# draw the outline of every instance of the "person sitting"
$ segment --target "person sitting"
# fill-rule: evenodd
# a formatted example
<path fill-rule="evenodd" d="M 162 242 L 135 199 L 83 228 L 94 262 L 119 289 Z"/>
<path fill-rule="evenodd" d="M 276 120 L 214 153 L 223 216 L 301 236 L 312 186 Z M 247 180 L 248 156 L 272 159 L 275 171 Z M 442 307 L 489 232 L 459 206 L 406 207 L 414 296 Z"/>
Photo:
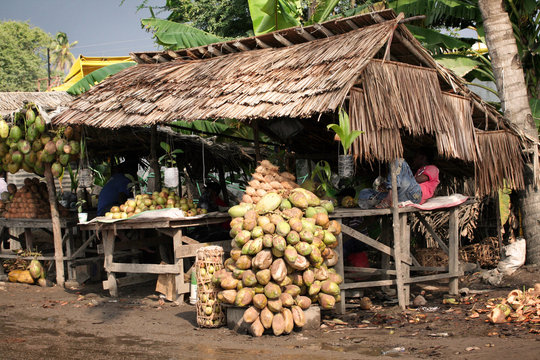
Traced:
<path fill-rule="evenodd" d="M 5 171 L 1 171 L 0 174 L 0 194 L 8 191 L 8 187 L 5 177 L 6 179 L 6 173 Z"/>
<path fill-rule="evenodd" d="M 125 174 L 131 175 L 136 173 L 137 162 L 130 162 L 126 161 L 112 168 L 113 173 L 111 177 L 100 192 L 98 200 L 97 213 L 98 216 L 104 216 L 113 206 L 117 206 L 124 203 L 127 199 L 129 195 L 128 185 L 131 181 Z"/>
<path fill-rule="evenodd" d="M 410 201 L 416 204 L 423 204 L 427 200 L 432 197 L 439 183 L 439 170 L 433 163 L 432 152 L 428 149 L 421 149 L 415 156 L 412 163 L 414 167 L 418 169 L 414 175 L 408 163 L 402 158 L 395 160 L 396 164 L 396 174 L 398 194 L 398 202 Z M 389 174 L 384 182 L 380 184 L 377 190 L 369 189 L 364 189 L 360 191 L 358 199 L 359 206 L 363 208 L 374 206 L 378 208 L 386 208 L 392 205 L 391 175 Z"/>
<path fill-rule="evenodd" d="M 201 197 L 200 204 L 202 208 L 206 208 L 209 212 L 220 211 L 224 211 L 228 208 L 226 203 L 224 201 L 219 195 L 221 191 L 221 187 L 218 183 L 213 181 L 209 181 L 206 185 L 203 193 Z"/>

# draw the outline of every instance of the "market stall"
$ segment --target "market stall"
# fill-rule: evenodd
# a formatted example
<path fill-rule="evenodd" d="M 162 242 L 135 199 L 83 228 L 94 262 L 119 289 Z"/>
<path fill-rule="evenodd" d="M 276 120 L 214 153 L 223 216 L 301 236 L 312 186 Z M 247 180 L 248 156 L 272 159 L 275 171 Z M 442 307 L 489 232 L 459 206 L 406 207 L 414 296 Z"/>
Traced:
<path fill-rule="evenodd" d="M 51 128 L 50 118 L 73 98 L 64 92 L 52 93 L 22 93 L 0 93 L 1 108 L 3 117 L 0 121 L 1 133 L 1 150 L 3 170 L 13 175 L 24 169 L 26 176 L 31 175 L 34 179 L 26 178 L 22 187 L 16 195 L 17 188 L 8 189 L 9 193 L 2 200 L 2 208 L 9 219 L 3 222 L 5 228 L 17 226 L 24 229 L 26 240 L 27 250 L 32 251 L 32 229 L 52 229 L 55 253 L 54 255 L 58 285 L 63 286 L 65 277 L 64 270 L 64 260 L 74 260 L 70 253 L 73 249 L 73 229 L 74 221 L 64 208 L 61 215 L 57 203 L 55 177 L 59 177 L 68 163 L 78 158 L 80 147 L 73 130 L 64 132 Z M 62 254 L 65 241 L 67 257 Z M 41 184 L 38 178 L 45 176 L 45 182 Z M 47 221 L 39 221 L 35 219 L 51 219 Z M 73 277 L 73 268 L 68 273 Z M 65 231 L 62 235 L 62 223 Z"/>
<path fill-rule="evenodd" d="M 156 217 L 141 219 L 129 219 L 113 223 L 93 222 L 79 225 L 81 229 L 99 231 L 103 242 L 104 258 L 104 267 L 107 273 L 107 279 L 103 283 L 104 289 L 109 290 L 111 296 L 118 296 L 118 287 L 116 273 L 159 274 L 175 274 L 175 292 L 178 297 L 178 301 L 184 301 L 184 295 L 190 291 L 189 282 L 184 282 L 184 258 L 195 257 L 197 249 L 204 246 L 218 245 L 227 249 L 231 242 L 226 240 L 207 243 L 201 243 L 182 234 L 185 227 L 198 227 L 221 223 L 231 218 L 225 213 L 212 213 L 194 219 L 186 218 Z M 116 238 L 125 239 L 131 248 L 144 247 L 151 243 L 146 238 L 141 243 L 128 238 L 123 233 L 128 230 L 155 230 L 160 234 L 166 236 L 173 245 L 174 259 L 172 264 L 140 264 L 115 262 L 114 259 Z M 125 279 L 119 281 L 126 283 Z"/>
<path fill-rule="evenodd" d="M 55 118 L 54 123 L 60 125 L 80 125 L 113 131 L 127 127 L 145 127 L 170 123 L 178 119 L 189 121 L 233 118 L 250 124 L 253 128 L 273 134 L 291 154 L 304 154 L 316 159 L 326 158 L 335 161 L 336 147 L 327 125 L 337 123 L 338 113 L 348 109 L 347 128 L 365 132 L 352 144 L 352 164 L 355 157 L 369 165 L 392 163 L 421 145 L 436 149 L 441 171 L 450 174 L 456 183 L 465 184 L 465 178 L 472 181 L 473 195 L 487 195 L 504 185 L 519 190 L 524 186 L 521 146 L 530 146 L 504 120 L 496 111 L 468 89 L 462 80 L 436 63 L 402 23 L 403 18 L 388 10 L 301 28 L 288 29 L 269 34 L 184 50 L 162 52 L 158 54 L 133 54 L 133 58 L 140 63 L 109 78 L 73 102 L 68 110 Z M 406 213 L 419 210 L 399 207 L 395 197 L 391 209 L 336 213 L 338 218 L 391 215 L 391 244 L 376 244 L 345 227 L 345 232 L 395 258 L 394 269 L 383 269 L 385 273 L 396 277 L 376 283 L 343 285 L 348 288 L 397 284 L 400 307 L 407 306 L 406 283 L 446 277 L 451 279 L 451 291 L 456 290 L 458 272 L 457 251 L 457 205 L 450 207 L 450 241 L 446 245 L 452 258 L 447 274 L 410 278 L 409 272 L 414 264 L 408 246 Z M 299 127 L 279 136 L 279 127 L 293 122 Z M 391 167 L 393 195 L 397 196 L 396 169 Z M 250 195 L 251 202 L 262 195 Z M 344 270 L 342 257 L 338 269 Z"/>

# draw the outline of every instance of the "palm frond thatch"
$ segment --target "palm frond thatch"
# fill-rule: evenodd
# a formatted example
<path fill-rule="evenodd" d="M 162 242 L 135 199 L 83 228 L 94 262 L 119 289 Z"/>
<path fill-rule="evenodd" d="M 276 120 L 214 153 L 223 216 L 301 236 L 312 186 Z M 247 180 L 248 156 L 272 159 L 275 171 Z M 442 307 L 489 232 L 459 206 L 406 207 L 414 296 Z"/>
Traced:
<path fill-rule="evenodd" d="M 68 110 L 54 119 L 55 124 L 81 124 L 105 128 L 118 128 L 124 126 L 144 126 L 178 120 L 191 121 L 203 119 L 230 118 L 245 120 L 256 118 L 265 119 L 276 117 L 306 117 L 334 110 L 341 105 L 362 69 L 384 44 L 392 31 L 396 21 L 392 20 L 332 37 L 275 49 L 274 48 L 236 53 L 203 60 L 134 66 L 110 77 L 74 101 Z"/>

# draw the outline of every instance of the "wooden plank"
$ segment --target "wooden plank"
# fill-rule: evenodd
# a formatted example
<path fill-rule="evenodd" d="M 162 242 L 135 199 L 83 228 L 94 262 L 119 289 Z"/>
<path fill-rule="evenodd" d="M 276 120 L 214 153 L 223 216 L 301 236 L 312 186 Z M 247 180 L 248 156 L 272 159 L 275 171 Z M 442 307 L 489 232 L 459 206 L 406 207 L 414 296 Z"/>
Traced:
<path fill-rule="evenodd" d="M 57 204 L 55 184 L 50 163 L 44 163 L 45 171 L 45 176 L 47 185 L 51 214 L 51 220 L 52 224 L 55 254 L 56 280 L 59 286 L 63 287 L 65 282 L 63 257 L 62 238 L 60 219 Z"/>
<path fill-rule="evenodd" d="M 398 210 L 398 201 L 397 170 L 396 166 L 398 161 L 397 159 L 391 162 L 391 184 L 392 192 L 391 196 L 392 204 L 391 208 L 392 212 L 392 221 L 394 250 L 395 268 L 397 273 L 396 276 L 397 293 L 399 305 L 404 311 L 406 305 L 405 293 L 403 287 L 404 273 L 402 261 L 401 239 L 400 220 Z"/>
<path fill-rule="evenodd" d="M 342 279 L 345 279 L 344 268 L 343 244 L 342 232 L 340 233 L 337 238 L 338 244 L 337 248 L 335 249 L 338 255 L 338 261 L 335 267 L 336 272 L 340 275 Z M 341 301 L 337 305 L 336 309 L 338 314 L 345 314 L 346 295 L 345 290 L 341 289 L 340 293 L 341 297 Z M 341 223 L 341 219 L 336 220 L 343 226 Z"/>
<path fill-rule="evenodd" d="M 345 225 L 342 225 L 342 232 L 354 238 L 355 239 L 360 241 L 388 255 L 393 256 L 394 252 L 390 247 L 379 242 L 353 229 Z"/>
<path fill-rule="evenodd" d="M 412 277 L 406 280 L 407 283 L 413 283 L 424 282 L 449 278 L 457 277 L 461 276 L 460 275 L 459 271 L 455 273 L 450 273 L 438 274 L 428 275 L 424 276 Z"/>
<path fill-rule="evenodd" d="M 450 209 L 449 216 L 449 263 L 448 265 L 450 273 L 457 274 L 459 271 L 459 224 L 458 213 L 459 207 L 454 207 Z M 449 290 L 450 294 L 457 295 L 458 293 L 459 280 L 458 276 L 451 278 L 449 285 Z"/>
<path fill-rule="evenodd" d="M 149 264 L 127 263 L 119 263 L 113 262 L 104 268 L 109 272 L 116 272 L 135 273 L 158 274 L 179 274 L 180 272 L 178 266 L 175 264 Z"/>
<path fill-rule="evenodd" d="M 224 249 L 224 251 L 229 251 L 231 248 L 231 240 L 222 240 L 224 241 L 219 241 L 203 243 L 187 245 L 182 245 L 177 248 L 175 247 L 176 256 L 179 258 L 184 258 L 196 256 L 196 251 L 200 248 L 207 246 L 213 246 L 211 245 L 222 246 Z"/>
<path fill-rule="evenodd" d="M 13 254 L 0 254 L 0 258 L 13 259 L 18 258 L 26 260 L 31 260 L 35 259 L 39 260 L 52 261 L 56 259 L 54 255 L 48 256 L 39 256 L 35 257 L 33 256 L 23 257 Z M 63 257 L 63 261 L 71 260 L 68 257 Z"/>
<path fill-rule="evenodd" d="M 432 272 L 434 271 L 441 272 L 443 271 L 448 272 L 448 267 L 442 267 L 444 266 L 439 267 L 435 267 L 417 266 L 412 266 L 411 269 L 411 271 L 427 271 Z"/>
<path fill-rule="evenodd" d="M 419 214 L 415 214 L 415 215 L 420 221 L 428 231 L 433 238 L 438 244 L 441 249 L 447 254 L 448 254 L 448 248 L 444 242 L 438 235 L 431 226 L 425 219 L 425 218 L 422 214 L 418 213 Z"/>
<path fill-rule="evenodd" d="M 367 268 L 355 267 L 346 266 L 345 268 L 344 266 L 344 271 L 350 273 L 366 275 L 395 275 L 396 271 L 395 270 L 387 269 Z"/>
<path fill-rule="evenodd" d="M 390 279 L 388 280 L 367 281 L 363 282 L 349 283 L 341 284 L 339 288 L 343 290 L 352 289 L 365 288 L 369 287 L 384 286 L 389 286 L 397 284 L 395 279 Z"/>

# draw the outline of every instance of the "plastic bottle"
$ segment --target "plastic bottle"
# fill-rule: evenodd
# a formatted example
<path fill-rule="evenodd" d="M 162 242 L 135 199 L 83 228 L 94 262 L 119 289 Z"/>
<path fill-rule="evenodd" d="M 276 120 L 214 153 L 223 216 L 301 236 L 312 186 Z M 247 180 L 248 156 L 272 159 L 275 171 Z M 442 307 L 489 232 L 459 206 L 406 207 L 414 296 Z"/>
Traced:
<path fill-rule="evenodd" d="M 197 301 L 197 282 L 195 272 L 195 270 L 193 270 L 191 274 L 190 291 L 190 300 L 189 298 L 190 304 L 195 305 Z"/>

